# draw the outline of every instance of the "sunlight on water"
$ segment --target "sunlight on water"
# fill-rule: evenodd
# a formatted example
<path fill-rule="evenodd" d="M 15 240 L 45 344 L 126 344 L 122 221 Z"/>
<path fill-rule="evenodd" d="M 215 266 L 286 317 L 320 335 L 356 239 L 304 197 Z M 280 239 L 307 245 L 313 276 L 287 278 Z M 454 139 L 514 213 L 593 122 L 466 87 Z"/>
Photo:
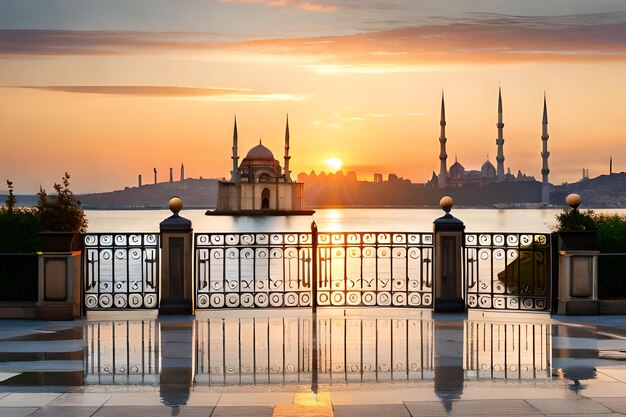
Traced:
<path fill-rule="evenodd" d="M 193 221 L 194 231 L 202 232 L 267 231 L 310 231 L 311 221 L 315 220 L 320 231 L 416 231 L 425 232 L 432 231 L 434 220 L 444 214 L 441 210 L 431 209 L 320 209 L 312 216 L 295 216 L 283 217 L 279 216 L 259 217 L 205 216 L 205 210 L 182 210 L 181 215 Z M 467 231 L 486 232 L 550 232 L 550 226 L 555 224 L 555 216 L 561 209 L 453 209 L 451 214 L 464 221 Z M 158 231 L 160 222 L 171 215 L 170 210 L 86 210 L 89 223 L 89 232 L 143 232 Z M 601 212 L 626 214 L 626 209 L 595 210 Z"/>

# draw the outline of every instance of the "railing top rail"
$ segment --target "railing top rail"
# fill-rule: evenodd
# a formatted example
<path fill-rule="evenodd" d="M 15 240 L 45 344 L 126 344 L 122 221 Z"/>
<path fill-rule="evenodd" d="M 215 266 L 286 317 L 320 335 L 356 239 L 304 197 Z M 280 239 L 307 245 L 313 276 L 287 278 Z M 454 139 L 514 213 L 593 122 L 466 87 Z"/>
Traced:
<path fill-rule="evenodd" d="M 465 232 L 464 246 L 469 247 L 503 247 L 520 248 L 538 246 L 545 246 L 550 244 L 551 240 L 551 233 L 519 233 L 503 232 L 499 233 L 495 232 Z"/>
<path fill-rule="evenodd" d="M 281 245 L 312 244 L 313 233 L 308 232 L 210 232 L 195 232 L 194 237 L 197 246 L 220 246 L 257 245 Z M 383 244 L 390 245 L 399 244 L 433 246 L 433 233 L 427 232 L 383 232 L 352 231 L 348 232 L 317 232 L 317 245 L 343 245 L 347 246 L 358 245 L 370 245 Z"/>
<path fill-rule="evenodd" d="M 147 247 L 158 247 L 160 238 L 159 233 L 139 232 L 135 233 L 89 233 L 83 234 L 83 241 L 85 248 L 106 247 L 138 247 L 142 246 Z"/>

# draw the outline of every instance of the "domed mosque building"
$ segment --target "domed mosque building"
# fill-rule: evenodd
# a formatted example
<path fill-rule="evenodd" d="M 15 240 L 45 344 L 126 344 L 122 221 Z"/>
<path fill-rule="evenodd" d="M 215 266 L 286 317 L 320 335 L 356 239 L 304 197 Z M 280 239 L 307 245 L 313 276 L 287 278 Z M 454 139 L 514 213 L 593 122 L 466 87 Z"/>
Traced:
<path fill-rule="evenodd" d="M 307 215 L 312 214 L 313 210 L 304 210 L 302 206 L 304 183 L 295 182 L 291 179 L 289 147 L 290 136 L 288 118 L 286 124 L 284 166 L 282 167 L 271 151 L 259 139 L 259 144 L 251 148 L 239 165 L 237 123 L 236 118 L 234 123 L 232 155 L 233 165 L 230 181 L 219 181 L 218 189 L 217 209 L 206 214 L 276 215 Z"/>
<path fill-rule="evenodd" d="M 504 143 L 503 130 L 504 129 L 501 91 L 499 88 L 498 101 L 498 121 L 496 125 L 498 132 L 498 136 L 496 140 L 497 150 L 496 162 L 497 167 L 487 158 L 479 170 L 468 170 L 458 162 L 457 157 L 449 169 L 446 168 L 447 162 L 445 127 L 446 127 L 444 98 L 442 93 L 441 108 L 441 134 L 439 139 L 440 145 L 440 171 L 438 175 L 434 172 L 427 185 L 431 187 L 446 188 L 456 188 L 468 186 L 478 186 L 483 187 L 498 183 L 527 182 L 536 182 L 535 178 L 518 171 L 517 176 L 512 174 L 509 167 L 505 173 L 504 166 L 504 154 L 503 147 Z M 544 130 L 547 130 L 547 112 L 544 97 Z M 549 154 L 546 149 L 542 155 L 546 168 Z M 543 188 L 549 190 L 547 174 L 543 180 Z M 542 198 L 545 204 L 548 200 L 546 194 Z M 547 133 L 541 137 L 547 142 Z M 543 171 L 549 172 L 548 168 Z"/>

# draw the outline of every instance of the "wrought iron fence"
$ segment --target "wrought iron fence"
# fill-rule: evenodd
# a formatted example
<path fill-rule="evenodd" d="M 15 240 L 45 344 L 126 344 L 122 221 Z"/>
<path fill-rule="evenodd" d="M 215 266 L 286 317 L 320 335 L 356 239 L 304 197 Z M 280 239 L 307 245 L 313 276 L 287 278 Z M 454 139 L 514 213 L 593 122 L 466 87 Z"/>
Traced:
<path fill-rule="evenodd" d="M 149 309 L 158 307 L 159 293 L 159 233 L 135 233 L 101 234 L 91 233 L 84 235 L 83 264 L 84 290 L 84 305 L 87 310 L 108 309 Z"/>
<path fill-rule="evenodd" d="M 317 305 L 322 306 L 398 306 L 427 307 L 432 305 L 432 272 L 433 238 L 430 233 L 245 233 L 217 234 L 199 233 L 195 235 L 196 308 L 249 307 L 304 307 L 311 305 L 312 282 L 317 281 Z"/>
<path fill-rule="evenodd" d="M 197 233 L 195 237 L 195 264 L 196 308 L 251 307 L 293 307 L 310 305 L 311 264 L 312 260 L 312 233 L 241 233 L 217 234 Z"/>
<path fill-rule="evenodd" d="M 465 233 L 464 266 L 467 301 L 468 308 L 505 310 L 550 311 L 550 234 L 500 233 Z"/>
<path fill-rule="evenodd" d="M 321 307 L 325 305 L 342 306 L 389 306 L 430 307 L 432 303 L 432 276 L 433 236 L 429 233 L 350 233 L 319 233 L 317 241 L 319 258 L 318 303 Z"/>

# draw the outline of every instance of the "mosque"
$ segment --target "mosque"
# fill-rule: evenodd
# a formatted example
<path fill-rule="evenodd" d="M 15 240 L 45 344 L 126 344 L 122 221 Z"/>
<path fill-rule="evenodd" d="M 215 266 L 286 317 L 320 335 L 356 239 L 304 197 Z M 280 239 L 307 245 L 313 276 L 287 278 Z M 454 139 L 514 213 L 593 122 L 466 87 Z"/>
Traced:
<path fill-rule="evenodd" d="M 532 182 L 536 181 L 534 177 L 523 174 L 520 169 L 514 176 L 509 167 L 505 174 L 504 165 L 505 158 L 503 147 L 504 143 L 503 130 L 504 126 L 501 89 L 499 89 L 498 100 L 498 120 L 496 124 L 498 135 L 496 141 L 497 148 L 496 167 L 491 163 L 488 156 L 486 161 L 479 170 L 466 170 L 455 157 L 455 162 L 447 170 L 447 162 L 445 129 L 446 125 L 444 96 L 442 92 L 440 127 L 440 170 L 438 175 L 433 171 L 431 180 L 427 182 L 427 186 L 441 188 L 456 188 L 468 186 L 487 186 L 498 183 L 527 182 Z M 550 154 L 547 149 L 547 143 L 549 136 L 547 130 L 548 121 L 546 98 L 544 94 L 542 129 L 542 136 L 543 148 L 541 153 L 542 159 L 542 204 L 548 204 L 551 187 L 548 180 L 549 171 L 548 164 L 548 158 Z"/>
<path fill-rule="evenodd" d="M 208 211 L 207 214 L 274 215 L 310 215 L 315 211 L 309 210 L 303 210 L 302 203 L 304 188 L 304 184 L 292 180 L 289 165 L 290 160 L 289 147 L 290 136 L 289 129 L 289 122 L 287 117 L 285 134 L 284 157 L 284 163 L 283 168 L 271 152 L 259 139 L 259 144 L 251 148 L 239 165 L 237 122 L 235 118 L 234 124 L 232 154 L 232 165 L 231 177 L 229 181 L 219 181 L 218 190 L 217 209 L 213 211 Z"/>

